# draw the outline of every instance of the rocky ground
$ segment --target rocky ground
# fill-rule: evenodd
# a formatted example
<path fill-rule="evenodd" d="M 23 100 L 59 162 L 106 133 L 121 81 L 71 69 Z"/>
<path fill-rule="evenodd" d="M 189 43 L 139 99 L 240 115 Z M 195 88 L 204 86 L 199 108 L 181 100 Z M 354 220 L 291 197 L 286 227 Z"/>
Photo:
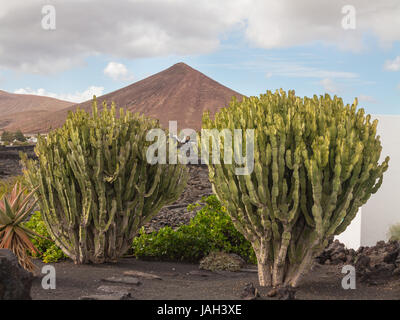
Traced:
<path fill-rule="evenodd" d="M 21 169 L 22 169 L 18 159 L 1 159 L 0 157 L 0 180 L 9 178 L 13 176 L 21 174 Z"/>
<path fill-rule="evenodd" d="M 182 263 L 160 262 L 151 262 L 138 260 L 131 258 L 125 258 L 116 264 L 94 265 L 76 265 L 68 261 L 55 264 L 56 274 L 56 290 L 43 290 L 40 277 L 34 278 L 31 294 L 33 299 L 48 300 L 126 300 L 130 299 L 151 300 L 202 300 L 206 299 L 215 300 L 259 299 L 264 300 L 276 300 L 279 296 L 271 296 L 271 288 L 259 288 L 257 275 L 255 266 L 248 266 L 236 272 L 220 271 L 215 272 L 200 270 L 198 265 Z M 361 300 L 400 300 L 400 283 L 398 279 L 386 280 L 378 285 L 368 284 L 357 279 L 356 289 L 342 289 L 342 267 L 338 265 L 324 265 L 316 264 L 313 269 L 304 278 L 299 287 L 291 294 L 293 298 L 301 300 L 346 300 L 350 299 Z M 37 262 L 39 268 L 44 264 Z"/>
<path fill-rule="evenodd" d="M 35 157 L 33 150 L 33 146 L 25 146 L 20 148 L 16 147 L 0 147 L 0 180 L 5 179 L 22 174 L 22 167 L 20 163 L 20 159 L 19 152 L 22 151 L 27 153 L 28 157 Z"/>
<path fill-rule="evenodd" d="M 352 249 L 346 249 L 344 245 L 337 240 L 332 242 L 317 259 L 317 262 L 323 265 L 346 265 L 344 264 L 355 266 L 357 276 L 361 282 L 371 285 L 378 285 L 389 281 L 400 280 L 400 243 L 397 241 L 391 241 L 387 242 L 381 241 L 374 246 L 370 247 L 361 247 L 356 251 Z"/>
<path fill-rule="evenodd" d="M 178 227 L 183 224 L 187 224 L 195 215 L 195 211 L 190 212 L 187 210 L 187 206 L 200 201 L 203 196 L 207 196 L 212 194 L 212 189 L 208 177 L 208 170 L 206 166 L 198 166 L 192 165 L 188 166 L 189 172 L 189 177 L 187 186 L 178 200 L 174 203 L 163 208 L 158 215 L 151 220 L 145 227 L 146 232 L 156 231 L 163 227 L 168 225 L 174 228 Z"/>

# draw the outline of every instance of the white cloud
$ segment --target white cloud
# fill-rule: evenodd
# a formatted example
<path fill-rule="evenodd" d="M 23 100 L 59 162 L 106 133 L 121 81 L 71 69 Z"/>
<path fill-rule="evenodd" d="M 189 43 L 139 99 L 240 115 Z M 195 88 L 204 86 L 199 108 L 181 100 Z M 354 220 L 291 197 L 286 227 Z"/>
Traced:
<path fill-rule="evenodd" d="M 337 84 L 330 79 L 328 78 L 326 78 L 322 80 L 321 79 L 320 83 L 323 87 L 328 93 L 333 93 L 333 94 L 337 93 L 341 91 Z"/>
<path fill-rule="evenodd" d="M 133 80 L 133 75 L 131 75 L 125 65 L 115 62 L 110 62 L 103 71 L 105 75 L 109 76 L 111 78 L 116 81 L 129 81 Z"/>
<path fill-rule="evenodd" d="M 354 79 L 358 77 L 358 75 L 354 73 L 350 72 L 341 71 L 327 70 L 304 66 L 298 65 L 288 65 L 279 72 L 282 76 L 298 78 L 335 78 Z"/>
<path fill-rule="evenodd" d="M 358 96 L 358 100 L 361 102 L 363 102 L 376 103 L 377 101 L 374 97 L 367 95 L 361 94 Z"/>
<path fill-rule="evenodd" d="M 388 71 L 399 71 L 400 69 L 400 56 L 398 56 L 393 60 L 388 60 L 385 62 L 384 69 Z"/>
<path fill-rule="evenodd" d="M 326 1 L 314 0 L 295 1 L 289 0 L 274 1 L 254 0 L 247 11 L 247 22 L 246 35 L 252 44 L 264 48 L 288 47 L 309 44 L 317 42 L 333 45 L 343 49 L 357 51 L 364 47 L 363 38 L 366 33 L 376 36 L 381 45 L 388 46 L 395 41 L 400 41 L 400 2 L 396 0 L 382 0 L 378 2 L 359 0 L 352 0 L 350 4 L 356 8 L 356 30 L 343 30 L 341 23 L 345 15 L 342 12 L 342 7 L 349 4 L 347 0 Z"/>
<path fill-rule="evenodd" d="M 253 56 L 252 60 L 233 65 L 232 68 L 243 68 L 247 70 L 260 70 L 258 69 L 268 70 L 265 76 L 267 77 L 276 76 L 280 76 L 292 78 L 308 78 L 325 79 L 327 78 L 332 79 L 340 79 L 353 80 L 359 78 L 358 73 L 336 70 L 328 70 L 311 66 L 311 63 L 315 62 L 313 58 L 309 60 L 299 61 L 298 57 L 291 59 L 287 58 L 283 59 L 279 57 L 271 56 L 258 58 Z"/>
<path fill-rule="evenodd" d="M 267 72 L 265 76 L 267 79 L 271 78 L 273 75 L 273 73 L 271 72 Z"/>
<path fill-rule="evenodd" d="M 336 46 L 348 50 L 362 50 L 364 43 L 365 35 L 374 35 L 382 45 L 387 46 L 400 39 L 400 2 L 396 0 L 367 1 L 363 0 L 352 0 L 352 5 L 356 8 L 357 26 L 355 30 L 344 30 L 340 24 L 343 17 L 341 10 L 344 5 L 349 4 L 347 0 L 326 1 L 316 0 L 293 1 L 289 0 L 226 0 L 222 1 L 156 0 L 86 0 L 52 1 L 57 13 L 56 30 L 46 31 L 41 28 L 40 14 L 43 0 L 18 1 L 0 0 L 0 67 L 38 73 L 48 73 L 66 69 L 83 62 L 85 58 L 98 54 L 130 59 L 158 56 L 199 54 L 212 52 L 219 47 L 221 38 L 233 31 L 242 31 L 249 43 L 254 46 L 264 48 L 280 48 L 311 44 L 317 42 Z"/>
<path fill-rule="evenodd" d="M 84 0 L 53 0 L 51 4 L 56 8 L 56 30 L 46 31 L 41 28 L 41 9 L 44 4 L 42 0 L 31 0 L 25 3 L 0 0 L 0 67 L 35 73 L 49 73 L 64 70 L 82 63 L 86 57 L 98 54 L 102 54 L 114 57 L 131 59 L 157 56 L 198 54 L 211 52 L 219 47 L 220 35 L 237 25 L 243 24 L 243 4 L 248 0 L 212 1 L 162 0 Z"/>
<path fill-rule="evenodd" d="M 15 89 L 14 93 L 19 94 L 26 94 L 44 96 L 50 97 L 62 100 L 78 103 L 93 99 L 93 95 L 99 96 L 103 95 L 104 87 L 91 86 L 83 92 L 67 93 L 63 93 L 59 94 L 46 91 L 45 89 L 41 88 L 34 90 L 28 87 L 26 88 Z"/>

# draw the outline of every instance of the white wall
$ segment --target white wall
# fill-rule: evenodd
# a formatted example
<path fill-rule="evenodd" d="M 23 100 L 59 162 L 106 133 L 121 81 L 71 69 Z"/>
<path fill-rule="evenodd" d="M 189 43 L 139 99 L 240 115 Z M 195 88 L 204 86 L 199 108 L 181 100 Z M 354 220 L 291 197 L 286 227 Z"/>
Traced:
<path fill-rule="evenodd" d="M 384 175 L 383 184 L 376 194 L 372 195 L 368 202 L 362 208 L 350 225 L 342 234 L 336 237 L 349 248 L 358 249 L 359 246 L 372 246 L 381 240 L 388 241 L 388 233 L 390 226 L 400 222 L 400 116 L 394 115 L 373 115 L 372 119 L 379 119 L 377 134 L 380 135 L 383 148 L 380 161 L 384 160 L 386 156 L 390 156 L 389 168 Z"/>
<path fill-rule="evenodd" d="M 361 245 L 361 229 L 362 213 L 362 209 L 360 209 L 356 216 L 351 223 L 343 233 L 335 237 L 335 239 L 337 239 L 347 247 L 347 248 L 357 250 Z"/>
<path fill-rule="evenodd" d="M 372 196 L 362 209 L 361 230 L 361 246 L 368 246 L 375 245 L 377 241 L 388 239 L 388 231 L 390 226 L 400 222 L 400 116 L 396 115 L 375 115 L 371 118 L 379 120 L 377 132 L 381 137 L 381 141 L 383 148 L 381 155 L 381 161 L 388 155 L 390 158 L 388 170 L 384 174 L 383 184 L 376 194 Z"/>

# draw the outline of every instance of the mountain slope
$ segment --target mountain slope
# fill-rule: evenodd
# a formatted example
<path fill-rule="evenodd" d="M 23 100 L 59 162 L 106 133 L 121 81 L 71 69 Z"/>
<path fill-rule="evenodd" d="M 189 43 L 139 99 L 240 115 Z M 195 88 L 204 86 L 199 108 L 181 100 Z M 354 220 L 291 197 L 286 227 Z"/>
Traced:
<path fill-rule="evenodd" d="M 97 98 L 100 104 L 104 99 L 110 104 L 113 100 L 118 108 L 124 107 L 133 112 L 139 112 L 151 117 L 158 119 L 164 127 L 168 127 L 168 120 L 174 120 L 178 122 L 178 128 L 183 129 L 185 128 L 200 129 L 202 115 L 205 110 L 210 110 L 211 115 L 221 108 L 228 106 L 229 102 L 234 95 L 240 100 L 242 95 L 222 85 L 187 65 L 183 63 L 178 63 L 163 71 L 123 88 Z M 68 111 L 74 110 L 78 107 L 91 111 L 91 100 L 50 114 L 46 117 L 35 123 L 24 123 L 23 131 L 45 132 L 52 128 L 61 126 L 64 122 Z"/>
<path fill-rule="evenodd" d="M 46 118 L 50 113 L 67 108 L 73 104 L 73 103 L 48 97 L 22 94 L 14 94 L 3 91 L 0 90 L 0 130 L 12 130 L 14 131 L 20 128 L 26 132 L 23 128 L 29 123 L 35 123 L 40 122 L 42 118 Z"/>

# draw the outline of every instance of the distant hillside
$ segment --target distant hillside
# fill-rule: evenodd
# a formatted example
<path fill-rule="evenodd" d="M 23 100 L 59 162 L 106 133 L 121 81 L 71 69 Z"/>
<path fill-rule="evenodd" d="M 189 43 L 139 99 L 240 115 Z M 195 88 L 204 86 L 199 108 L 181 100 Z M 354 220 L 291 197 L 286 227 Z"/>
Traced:
<path fill-rule="evenodd" d="M 67 108 L 73 104 L 73 103 L 48 97 L 20 94 L 14 94 L 3 91 L 0 90 L 0 131 L 7 130 L 13 131 L 20 129 L 26 132 L 25 128 L 30 126 L 33 123 L 38 123 L 42 119 L 48 117 L 50 113 Z M 35 133 L 34 131 L 29 133 Z"/>
<path fill-rule="evenodd" d="M 110 103 L 114 101 L 118 107 L 125 107 L 133 112 L 139 112 L 151 117 L 158 119 L 163 126 L 168 127 L 168 120 L 176 120 L 180 129 L 187 128 L 200 129 L 202 115 L 205 110 L 210 110 L 212 115 L 221 108 L 228 106 L 229 102 L 234 95 L 240 100 L 242 95 L 226 87 L 187 65 L 183 63 L 178 63 L 163 71 L 123 88 L 99 97 L 98 102 L 100 103 L 105 100 Z M 75 110 L 78 106 L 88 111 L 91 111 L 91 100 L 77 105 L 73 105 L 58 111 L 47 114 L 37 121 L 23 122 L 21 128 L 25 132 L 46 132 L 51 128 L 59 127 L 63 124 L 69 110 Z"/>

